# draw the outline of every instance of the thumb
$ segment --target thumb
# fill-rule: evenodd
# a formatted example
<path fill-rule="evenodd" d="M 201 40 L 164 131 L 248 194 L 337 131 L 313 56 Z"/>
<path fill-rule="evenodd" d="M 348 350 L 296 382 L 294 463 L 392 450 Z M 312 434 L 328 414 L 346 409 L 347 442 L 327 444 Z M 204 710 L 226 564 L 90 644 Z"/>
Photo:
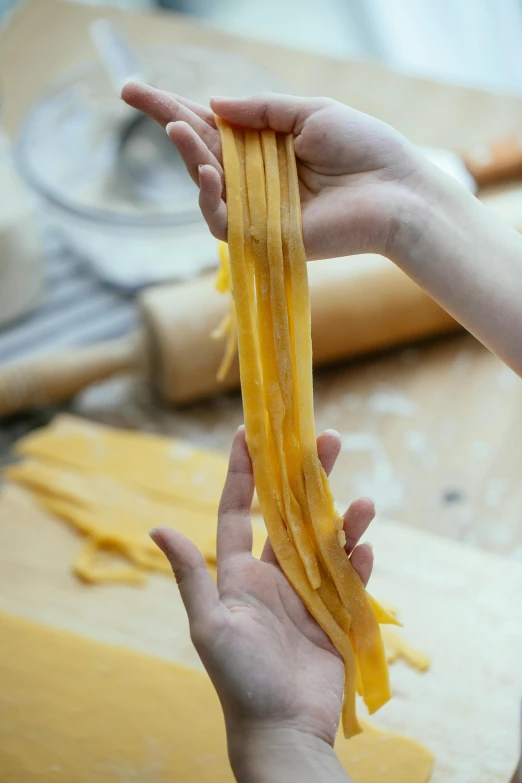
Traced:
<path fill-rule="evenodd" d="M 159 527 L 149 531 L 150 537 L 167 557 L 172 567 L 191 627 L 205 620 L 208 616 L 219 604 L 219 597 L 216 585 L 209 572 L 204 559 L 197 547 L 188 539 L 177 531 L 164 527 Z"/>
<path fill-rule="evenodd" d="M 278 132 L 299 134 L 307 118 L 312 114 L 325 106 L 328 101 L 323 98 L 303 98 L 273 93 L 268 93 L 244 98 L 235 98 L 215 97 L 211 99 L 211 107 L 216 114 L 231 123 L 254 129 L 270 128 Z"/>

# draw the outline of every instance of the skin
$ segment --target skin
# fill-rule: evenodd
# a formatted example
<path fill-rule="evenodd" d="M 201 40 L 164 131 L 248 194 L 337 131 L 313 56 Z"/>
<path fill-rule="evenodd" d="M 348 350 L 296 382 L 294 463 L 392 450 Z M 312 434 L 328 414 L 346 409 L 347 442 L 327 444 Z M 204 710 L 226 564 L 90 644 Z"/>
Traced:
<path fill-rule="evenodd" d="M 408 179 L 415 167 L 415 155 L 411 158 L 412 146 L 388 125 L 327 98 L 306 99 L 275 95 L 236 100 L 216 98 L 211 101 L 212 110 L 140 83 L 130 83 L 123 88 L 122 96 L 125 101 L 162 124 L 181 155 L 193 180 L 200 188 L 200 207 L 212 233 L 219 239 L 226 240 L 226 211 L 221 146 L 213 112 L 233 123 L 257 129 L 268 127 L 278 131 L 294 134 L 302 203 L 304 241 L 308 258 L 317 259 L 386 249 L 393 222 L 392 205 L 400 196 L 402 182 Z"/>
<path fill-rule="evenodd" d="M 252 557 L 252 531 L 250 512 L 254 489 L 254 476 L 242 426 L 233 440 L 228 473 L 218 513 L 217 551 L 217 586 L 213 581 L 203 557 L 194 544 L 175 530 L 160 528 L 151 531 L 151 537 L 167 556 L 172 566 L 189 619 L 192 640 L 220 698 L 226 722 L 230 759 L 238 781 L 279 780 L 283 769 L 307 780 L 317 780 L 316 774 L 324 765 L 330 780 L 347 780 L 346 774 L 337 761 L 333 748 L 342 702 L 344 674 L 342 661 L 330 641 L 308 612 L 280 569 L 269 542 L 265 545 L 261 560 Z M 357 544 L 375 515 L 374 502 L 364 497 L 351 504 L 343 518 L 347 542 L 345 549 L 365 585 L 369 581 L 374 555 L 369 544 Z M 340 451 L 340 438 L 337 432 L 328 431 L 318 438 L 318 454 L 328 475 Z M 269 760 L 262 750 L 270 747 Z"/>
<path fill-rule="evenodd" d="M 226 240 L 227 213 L 220 140 L 214 121 L 214 113 L 235 124 L 293 134 L 299 174 L 305 248 L 310 260 L 369 252 L 387 256 L 518 374 L 522 373 L 522 237 L 482 205 L 471 194 L 427 161 L 410 142 L 384 123 L 326 98 L 301 98 L 269 94 L 237 99 L 213 98 L 210 109 L 140 83 L 127 83 L 121 95 L 126 102 L 164 125 L 200 191 L 200 208 L 213 235 Z M 193 640 L 220 696 L 226 721 L 230 757 L 237 779 L 243 783 L 268 783 L 285 780 L 346 782 L 347 778 L 332 749 L 341 704 L 342 668 L 339 658 L 283 576 L 268 544 L 260 563 L 251 557 L 251 536 L 248 517 L 254 480 L 242 431 L 233 443 L 229 475 L 220 508 L 217 589 L 211 580 L 200 553 L 181 535 L 165 529 L 154 531 L 153 538 L 170 559 L 188 612 Z M 372 556 L 367 546 L 355 546 L 374 515 L 371 500 L 357 500 L 344 515 L 349 555 L 365 584 L 371 571 Z M 340 446 L 336 435 L 326 433 L 318 445 L 324 466 L 331 470 Z"/>
<path fill-rule="evenodd" d="M 174 95 L 137 83 L 128 83 L 121 94 L 126 102 L 160 122 L 178 149 L 195 183 L 200 187 L 200 207 L 211 231 L 217 238 L 226 239 L 226 199 L 221 162 L 221 147 L 212 112 L 235 124 L 258 129 L 267 127 L 294 135 L 302 202 L 303 232 L 307 255 L 310 260 L 368 252 L 386 255 L 421 285 L 438 303 L 517 373 L 522 376 L 522 312 L 521 235 L 493 214 L 469 192 L 426 160 L 409 141 L 383 122 L 327 98 L 302 98 L 269 94 L 237 99 L 216 98 L 211 101 L 211 110 Z"/>

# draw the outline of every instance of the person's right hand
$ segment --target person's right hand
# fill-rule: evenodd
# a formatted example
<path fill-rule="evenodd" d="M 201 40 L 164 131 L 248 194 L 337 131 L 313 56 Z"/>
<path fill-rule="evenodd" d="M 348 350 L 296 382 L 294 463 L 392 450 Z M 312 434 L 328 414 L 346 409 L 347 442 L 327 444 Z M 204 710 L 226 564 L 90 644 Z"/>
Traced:
<path fill-rule="evenodd" d="M 171 139 L 178 149 L 192 178 L 200 188 L 200 207 L 212 233 L 219 239 L 225 240 L 227 223 L 220 137 L 214 121 L 213 112 L 233 124 L 255 129 L 270 128 L 279 132 L 294 134 L 301 194 L 304 240 L 308 259 L 315 259 L 370 252 L 387 255 L 408 200 L 408 194 L 415 189 L 423 158 L 407 140 L 385 123 L 327 98 L 303 98 L 274 94 L 235 99 L 215 97 L 211 102 L 211 110 L 178 96 L 138 83 L 127 83 L 121 94 L 125 101 L 165 126 Z"/>

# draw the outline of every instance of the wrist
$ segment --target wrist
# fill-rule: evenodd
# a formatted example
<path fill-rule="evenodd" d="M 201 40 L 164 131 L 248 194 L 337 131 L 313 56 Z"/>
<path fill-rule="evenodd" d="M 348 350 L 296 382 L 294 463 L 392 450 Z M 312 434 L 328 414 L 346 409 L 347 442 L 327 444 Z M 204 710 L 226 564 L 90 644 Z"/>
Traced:
<path fill-rule="evenodd" d="M 254 724 L 227 723 L 228 752 L 231 765 L 238 783 L 277 783 L 281 780 L 298 780 L 302 783 L 315 783 L 324 779 L 334 783 L 346 783 L 349 779 L 338 759 L 332 746 L 326 739 L 290 724 L 267 721 Z"/>
<path fill-rule="evenodd" d="M 410 183 L 396 216 L 395 228 L 385 254 L 416 282 L 455 319 L 518 373 L 522 373 L 522 356 L 516 337 L 522 329 L 522 318 L 519 305 L 521 285 L 520 278 L 520 259 L 522 255 L 522 240 L 520 234 L 493 213 L 455 180 L 426 161 Z"/>
<path fill-rule="evenodd" d="M 477 203 L 473 195 L 449 175 L 439 169 L 429 161 L 421 161 L 401 187 L 401 196 L 397 201 L 385 254 L 389 258 L 411 275 L 420 259 L 430 261 L 432 248 L 439 245 L 456 226 L 457 230 L 463 214 L 474 209 Z"/>

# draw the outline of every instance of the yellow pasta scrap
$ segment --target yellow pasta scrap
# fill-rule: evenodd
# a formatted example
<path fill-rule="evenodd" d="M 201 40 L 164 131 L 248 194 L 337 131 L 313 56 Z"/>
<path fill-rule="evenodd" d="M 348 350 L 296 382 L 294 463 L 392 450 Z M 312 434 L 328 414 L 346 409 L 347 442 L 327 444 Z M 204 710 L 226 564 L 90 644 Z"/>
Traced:
<path fill-rule="evenodd" d="M 212 331 L 211 335 L 212 339 L 222 339 L 226 338 L 226 342 L 224 355 L 217 372 L 217 380 L 222 383 L 228 374 L 233 361 L 237 352 L 237 340 L 235 307 L 233 298 L 231 294 L 231 288 L 230 265 L 227 244 L 221 241 L 218 243 L 220 263 L 215 284 L 216 290 L 222 293 L 226 293 L 230 295 L 230 304 L 228 313 L 226 313 L 220 324 Z"/>

